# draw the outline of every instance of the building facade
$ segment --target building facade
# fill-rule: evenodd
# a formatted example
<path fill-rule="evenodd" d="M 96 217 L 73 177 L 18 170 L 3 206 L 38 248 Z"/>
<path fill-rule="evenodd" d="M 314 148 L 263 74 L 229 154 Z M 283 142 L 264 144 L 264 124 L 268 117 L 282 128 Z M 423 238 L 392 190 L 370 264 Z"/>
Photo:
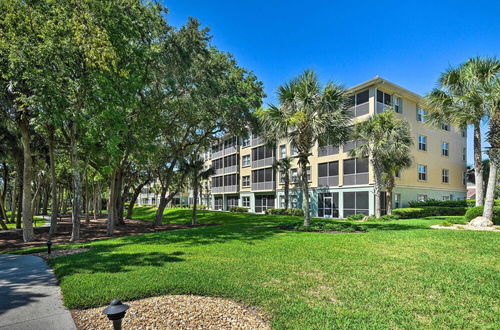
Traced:
<path fill-rule="evenodd" d="M 351 111 L 354 122 L 365 120 L 377 113 L 381 113 L 389 106 L 393 107 L 397 114 L 409 122 L 414 143 L 412 150 L 413 163 L 411 167 L 403 170 L 397 175 L 392 204 L 394 208 L 407 207 L 410 201 L 427 199 L 456 200 L 466 198 L 466 132 L 444 123 L 439 127 L 426 125 L 425 110 L 421 108 L 422 100 L 420 96 L 382 78 L 376 77 L 368 81 L 350 88 L 352 104 Z M 267 147 L 257 135 L 248 138 L 226 137 L 212 147 L 211 153 L 205 155 L 207 166 L 213 166 L 215 173 L 206 184 L 207 194 L 206 200 L 209 208 L 216 210 L 228 210 L 234 206 L 246 207 L 252 212 L 260 213 L 269 208 L 284 208 L 283 182 L 272 166 L 275 161 L 285 157 L 294 157 L 295 151 L 287 141 L 283 141 L 274 148 Z M 315 146 L 312 151 L 308 173 L 310 187 L 311 215 L 318 217 L 335 217 L 343 218 L 355 213 L 374 214 L 373 172 L 367 159 L 352 159 L 347 153 L 357 145 L 358 141 L 350 141 L 341 146 Z M 290 175 L 291 181 L 289 208 L 301 207 L 301 191 L 296 185 L 298 174 L 298 167 L 295 159 Z M 382 194 L 382 208 L 385 209 L 385 194 Z"/>

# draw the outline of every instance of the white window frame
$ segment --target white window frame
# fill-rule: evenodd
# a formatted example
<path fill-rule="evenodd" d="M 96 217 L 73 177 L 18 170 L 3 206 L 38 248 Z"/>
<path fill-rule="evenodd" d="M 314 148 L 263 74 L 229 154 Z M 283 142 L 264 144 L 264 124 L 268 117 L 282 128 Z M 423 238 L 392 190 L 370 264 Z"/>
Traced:
<path fill-rule="evenodd" d="M 421 151 L 426 151 L 428 150 L 427 145 L 427 136 L 421 135 L 419 135 L 418 138 L 418 150 Z M 425 149 L 421 149 L 421 144 L 424 148 Z M 423 142 L 419 141 L 422 139 L 420 138 L 423 138 Z"/>
<path fill-rule="evenodd" d="M 280 159 L 283 159 L 287 157 L 287 155 L 286 144 L 282 144 L 284 145 L 280 145 Z"/>
<path fill-rule="evenodd" d="M 394 208 L 401 208 L 401 194 L 399 193 L 394 193 Z"/>
<path fill-rule="evenodd" d="M 445 184 L 450 184 L 450 174 L 449 169 L 442 169 L 442 183 Z"/>
<path fill-rule="evenodd" d="M 427 165 L 422 164 L 418 164 L 417 166 L 418 176 L 418 181 L 426 181 L 428 180 L 427 169 Z M 422 174 L 426 177 L 423 179 L 421 177 L 421 173 Z M 422 172 L 420 171 L 421 167 L 425 170 Z"/>
<path fill-rule="evenodd" d="M 298 169 L 294 168 L 292 169 L 291 170 L 290 179 L 291 183 L 297 183 L 299 182 L 298 177 Z"/>
<path fill-rule="evenodd" d="M 248 176 L 242 176 L 242 187 L 250 187 L 250 181 L 251 183 L 250 176 L 251 175 L 246 175 Z M 245 183 L 246 179 L 245 181 L 246 177 L 248 179 L 248 183 L 247 184 Z"/>
<path fill-rule="evenodd" d="M 393 94 L 392 100 L 393 98 L 393 103 L 395 112 L 401 114 L 403 113 L 403 100 L 401 97 L 394 95 Z"/>
<path fill-rule="evenodd" d="M 242 167 L 247 167 L 251 165 L 251 155 L 243 155 L 242 158 Z M 247 158 L 248 162 L 245 161 Z"/>
<path fill-rule="evenodd" d="M 417 122 L 425 123 L 426 121 L 425 116 L 426 118 L 426 111 L 418 105 L 417 104 L 416 111 L 416 118 Z"/>
<path fill-rule="evenodd" d="M 247 138 L 242 138 L 242 147 L 249 147 L 251 145 L 251 141 L 250 137 L 245 137 Z"/>
<path fill-rule="evenodd" d="M 441 156 L 445 157 L 449 157 L 449 146 L 450 146 L 449 142 L 443 141 L 441 144 Z"/>
<path fill-rule="evenodd" d="M 245 207 L 250 208 L 250 197 L 248 196 L 242 196 L 242 206 Z"/>
<path fill-rule="evenodd" d="M 418 194 L 417 197 L 417 201 L 426 201 L 428 198 L 429 197 L 425 194 Z"/>

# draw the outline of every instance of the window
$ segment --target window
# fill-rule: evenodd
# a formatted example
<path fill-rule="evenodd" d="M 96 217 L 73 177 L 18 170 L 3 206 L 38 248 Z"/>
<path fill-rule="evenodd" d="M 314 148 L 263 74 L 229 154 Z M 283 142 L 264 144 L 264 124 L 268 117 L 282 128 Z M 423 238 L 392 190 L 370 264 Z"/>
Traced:
<path fill-rule="evenodd" d="M 275 156 L 275 148 L 270 147 L 266 146 L 260 146 L 253 149 L 252 150 L 252 160 L 255 161 L 268 158 L 271 158 Z"/>
<path fill-rule="evenodd" d="M 223 167 L 229 167 L 238 165 L 239 158 L 237 154 L 232 154 L 234 155 L 230 155 L 223 158 Z"/>
<path fill-rule="evenodd" d="M 392 104 L 392 96 L 389 94 L 383 92 L 379 90 L 377 90 L 377 102 L 382 103 L 386 105 L 388 105 Z"/>
<path fill-rule="evenodd" d="M 418 149 L 422 151 L 427 151 L 427 137 L 425 136 L 419 135 L 418 138 Z"/>
<path fill-rule="evenodd" d="M 344 192 L 343 197 L 344 217 L 354 214 L 358 214 L 362 213 L 368 216 L 369 210 L 369 195 L 368 191 L 362 191 L 360 192 Z"/>
<path fill-rule="evenodd" d="M 252 183 L 273 182 L 274 180 L 274 170 L 271 168 L 263 168 L 265 169 L 261 169 L 252 171 Z"/>
<path fill-rule="evenodd" d="M 250 146 L 251 142 L 250 138 L 248 137 L 246 137 L 242 139 L 242 147 L 246 147 Z"/>
<path fill-rule="evenodd" d="M 449 143 L 447 142 L 443 142 L 442 145 L 442 156 L 444 156 L 448 157 L 449 155 Z"/>
<path fill-rule="evenodd" d="M 311 168 L 309 165 L 306 169 L 307 175 L 307 181 L 310 182 L 311 182 Z"/>
<path fill-rule="evenodd" d="M 449 182 L 449 170 L 447 169 L 442 169 L 442 183 L 448 184 Z"/>
<path fill-rule="evenodd" d="M 291 182 L 293 183 L 297 183 L 298 181 L 298 173 L 297 169 L 291 169 Z"/>
<path fill-rule="evenodd" d="M 421 108 L 417 105 L 416 116 L 417 117 L 417 121 L 420 122 L 425 123 L 425 114 L 426 116 L 425 110 Z"/>
<path fill-rule="evenodd" d="M 417 201 L 426 201 L 428 198 L 428 196 L 424 194 L 418 194 L 417 197 Z"/>
<path fill-rule="evenodd" d="M 339 198 L 339 193 L 318 193 L 318 216 L 328 218 L 337 218 L 339 215 L 338 210 L 339 206 L 338 202 Z"/>
<path fill-rule="evenodd" d="M 297 156 L 298 154 L 298 150 L 296 146 L 294 145 L 292 145 L 291 148 L 291 156 Z"/>
<path fill-rule="evenodd" d="M 443 197 L 442 195 L 442 200 L 445 201 L 449 201 L 450 199 L 450 195 L 444 195 Z"/>
<path fill-rule="evenodd" d="M 280 159 L 283 159 L 287 157 L 286 150 L 286 145 L 280 145 Z"/>
<path fill-rule="evenodd" d="M 337 160 L 332 162 L 327 162 L 318 164 L 318 185 L 322 187 L 327 186 L 338 186 L 339 164 Z"/>
<path fill-rule="evenodd" d="M 403 112 L 403 102 L 402 98 L 398 97 L 394 97 L 394 109 L 396 113 L 402 114 Z"/>
<path fill-rule="evenodd" d="M 467 154 L 467 150 L 465 146 L 463 149 L 462 158 L 463 161 L 466 161 Z"/>
<path fill-rule="evenodd" d="M 441 129 L 445 130 L 446 131 L 450 131 L 450 127 L 449 123 L 441 123 Z"/>
<path fill-rule="evenodd" d="M 250 185 L 250 176 L 243 176 L 242 179 L 242 186 L 245 187 L 249 187 Z"/>
<path fill-rule="evenodd" d="M 270 208 L 274 208 L 275 206 L 275 196 L 273 195 L 256 195 L 255 198 L 255 212 L 260 213 L 261 213 Z"/>
<path fill-rule="evenodd" d="M 401 194 L 399 193 L 395 193 L 394 196 L 394 208 L 400 208 L 401 206 Z"/>
<path fill-rule="evenodd" d="M 462 175 L 462 183 L 463 185 L 467 185 L 467 172 L 463 172 Z"/>
<path fill-rule="evenodd" d="M 368 104 L 369 98 L 369 89 L 362 91 L 354 95 L 350 96 L 350 102 L 349 106 L 352 107 L 348 110 L 350 110 L 351 115 L 355 117 L 364 115 L 369 113 L 369 108 Z"/>
<path fill-rule="evenodd" d="M 401 169 L 398 169 L 395 173 L 395 177 L 397 178 L 401 178 Z"/>
<path fill-rule="evenodd" d="M 343 185 L 351 185 L 368 184 L 368 169 L 369 167 L 368 162 L 368 158 L 361 158 L 357 159 L 349 159 L 343 160 L 343 166 L 344 170 L 343 177 Z"/>
<path fill-rule="evenodd" d="M 427 166 L 425 165 L 420 165 L 419 163 L 418 168 L 418 180 L 422 181 L 426 181 L 427 179 Z"/>
<path fill-rule="evenodd" d="M 229 210 L 234 207 L 237 207 L 239 203 L 239 196 L 228 196 L 227 199 L 228 208 Z"/>
<path fill-rule="evenodd" d="M 219 176 L 217 177 L 213 177 L 212 180 L 212 187 L 222 187 L 223 185 L 223 178 L 224 180 L 223 176 Z"/>
<path fill-rule="evenodd" d="M 214 200 L 214 206 L 215 210 L 222 210 L 223 208 L 223 198 L 221 197 L 215 197 Z"/>
<path fill-rule="evenodd" d="M 242 156 L 242 165 L 243 167 L 250 166 L 250 155 L 246 155 Z"/>
<path fill-rule="evenodd" d="M 249 208 L 250 206 L 250 197 L 248 196 L 244 196 L 246 197 L 242 197 L 242 206 L 245 207 Z"/>
<path fill-rule="evenodd" d="M 358 105 L 366 103 L 369 101 L 369 90 L 365 90 L 360 92 L 355 95 L 355 105 Z"/>
<path fill-rule="evenodd" d="M 229 175 L 225 175 L 224 178 L 224 186 L 233 186 L 238 185 L 239 176 L 236 174 L 231 174 Z"/>

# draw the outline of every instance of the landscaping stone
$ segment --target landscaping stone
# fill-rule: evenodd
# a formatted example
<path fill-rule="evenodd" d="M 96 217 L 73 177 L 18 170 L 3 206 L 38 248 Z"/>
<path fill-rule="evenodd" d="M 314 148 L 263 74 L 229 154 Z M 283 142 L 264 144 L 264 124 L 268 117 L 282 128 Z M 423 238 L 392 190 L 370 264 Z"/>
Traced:
<path fill-rule="evenodd" d="M 126 302 L 130 307 L 125 316 L 122 323 L 123 329 L 151 330 L 156 329 L 271 329 L 265 319 L 255 308 L 247 307 L 225 298 L 208 297 L 191 295 L 167 295 Z M 82 310 L 71 310 L 76 326 L 80 330 L 112 329 L 112 323 L 103 312 L 105 306 L 97 308 Z"/>
<path fill-rule="evenodd" d="M 482 216 L 479 216 L 470 221 L 469 224 L 471 226 L 478 227 L 482 227 L 493 226 L 493 222 L 487 218 Z"/>

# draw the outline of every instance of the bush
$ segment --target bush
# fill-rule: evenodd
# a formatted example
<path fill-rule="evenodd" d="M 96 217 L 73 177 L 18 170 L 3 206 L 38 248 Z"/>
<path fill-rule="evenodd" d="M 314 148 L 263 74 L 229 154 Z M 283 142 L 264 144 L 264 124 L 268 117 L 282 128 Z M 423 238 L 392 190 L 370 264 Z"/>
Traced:
<path fill-rule="evenodd" d="M 428 217 L 433 216 L 462 216 L 466 213 L 467 209 L 466 207 L 448 207 L 429 206 L 425 207 L 405 208 L 394 209 L 392 214 L 401 219 L 418 218 Z"/>
<path fill-rule="evenodd" d="M 240 213 L 245 213 L 249 211 L 249 209 L 244 207 L 234 206 L 235 207 L 231 207 L 229 211 L 231 212 Z"/>
<path fill-rule="evenodd" d="M 357 214 L 349 215 L 346 219 L 346 220 L 351 221 L 358 221 L 364 219 L 366 215 L 362 213 Z"/>
<path fill-rule="evenodd" d="M 389 221 L 398 220 L 399 218 L 398 216 L 394 214 L 390 215 L 389 215 L 385 214 L 387 215 L 383 215 L 379 218 L 375 220 L 382 221 Z"/>
<path fill-rule="evenodd" d="M 452 207 L 474 207 L 475 205 L 475 200 L 450 200 L 446 201 L 433 199 L 427 199 L 429 200 L 421 201 L 413 201 L 409 202 L 409 206 L 412 208 L 424 207 L 429 206 Z M 495 203 L 495 206 L 500 206 L 500 199 L 496 199 L 494 203 Z"/>
<path fill-rule="evenodd" d="M 347 232 L 345 233 L 354 232 L 362 232 L 367 231 L 364 226 L 350 223 L 343 222 L 339 222 L 320 220 L 314 220 L 309 227 L 304 227 L 302 222 L 286 223 L 280 224 L 278 227 L 282 229 L 293 230 L 307 232 Z"/>
<path fill-rule="evenodd" d="M 297 216 L 303 216 L 304 214 L 303 210 L 298 208 L 290 208 L 286 209 L 278 208 L 270 208 L 265 211 L 266 214 L 271 215 L 278 215 Z"/>
<path fill-rule="evenodd" d="M 469 221 L 479 216 L 482 216 L 484 208 L 483 206 L 478 206 L 476 207 L 470 207 L 465 214 L 465 218 L 468 222 Z M 500 225 L 500 206 L 495 206 L 493 210 L 493 223 L 496 225 Z"/>

